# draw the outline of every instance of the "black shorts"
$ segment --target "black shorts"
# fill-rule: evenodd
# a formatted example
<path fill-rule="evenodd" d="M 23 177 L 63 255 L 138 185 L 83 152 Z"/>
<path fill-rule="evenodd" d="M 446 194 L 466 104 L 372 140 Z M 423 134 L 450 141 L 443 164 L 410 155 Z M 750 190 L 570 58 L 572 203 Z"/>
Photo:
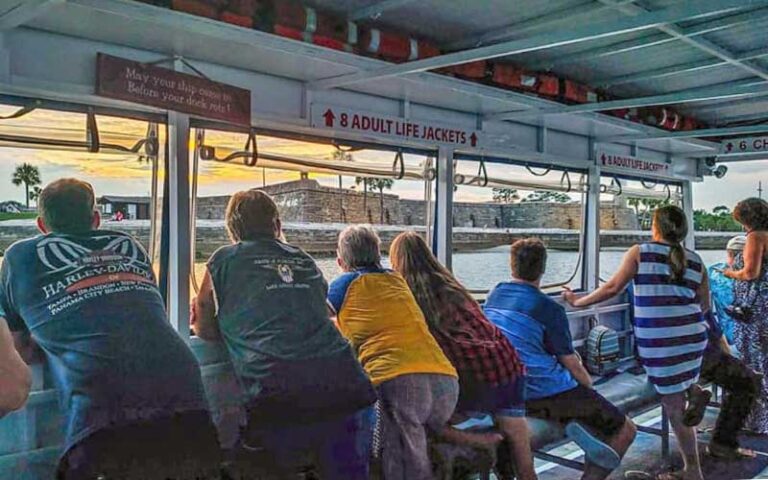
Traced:
<path fill-rule="evenodd" d="M 153 480 L 157 479 L 196 480 L 218 478 L 221 456 L 217 432 L 207 411 L 191 411 L 176 414 L 172 416 L 140 421 L 117 427 L 98 430 L 72 447 L 60 460 L 57 475 L 58 480 L 89 480 L 101 477 L 109 479 L 132 480 Z"/>
<path fill-rule="evenodd" d="M 564 425 L 574 420 L 590 428 L 605 437 L 611 437 L 618 433 L 626 421 L 625 415 L 614 405 L 593 389 L 579 385 L 573 389 L 545 398 L 526 401 L 527 416 L 556 421 Z"/>

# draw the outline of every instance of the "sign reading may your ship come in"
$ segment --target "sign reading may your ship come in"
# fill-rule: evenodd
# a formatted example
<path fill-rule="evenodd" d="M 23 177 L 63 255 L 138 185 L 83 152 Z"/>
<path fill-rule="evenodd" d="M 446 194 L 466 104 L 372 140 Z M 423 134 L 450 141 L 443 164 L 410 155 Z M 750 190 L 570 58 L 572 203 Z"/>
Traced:
<path fill-rule="evenodd" d="M 190 114 L 196 116 L 244 125 L 251 125 L 251 94 L 248 90 L 156 66 L 99 53 L 97 57 L 97 69 L 96 94 L 102 96 Z"/>

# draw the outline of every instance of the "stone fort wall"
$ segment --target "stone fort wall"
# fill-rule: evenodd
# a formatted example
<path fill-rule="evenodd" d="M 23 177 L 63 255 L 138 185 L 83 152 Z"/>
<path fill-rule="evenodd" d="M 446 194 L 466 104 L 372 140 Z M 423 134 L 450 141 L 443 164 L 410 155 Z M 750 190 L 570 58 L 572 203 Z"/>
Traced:
<path fill-rule="evenodd" d="M 316 180 L 306 179 L 263 187 L 258 189 L 270 194 L 278 206 L 283 222 L 328 223 L 369 223 L 402 224 L 400 205 L 401 201 L 398 196 L 385 193 L 383 197 L 383 213 L 381 207 L 381 199 L 378 191 L 370 191 L 366 194 L 347 189 L 341 190 L 335 188 L 322 186 Z M 197 219 L 223 219 L 229 196 L 200 197 L 197 202 Z"/>
<path fill-rule="evenodd" d="M 327 223 L 380 223 L 392 225 L 426 225 L 426 210 L 424 201 L 418 200 L 401 199 L 396 195 L 385 193 L 383 197 L 383 213 L 380 205 L 381 201 L 378 191 L 368 192 L 367 198 L 362 192 L 322 186 L 315 180 L 304 179 L 265 187 L 261 189 L 272 196 L 277 204 L 284 222 Z M 574 203 L 563 204 L 542 202 L 508 204 L 455 202 L 454 207 L 454 226 L 482 228 L 552 228 L 581 229 L 582 205 Z M 612 203 L 603 203 L 600 213 L 601 230 L 638 230 L 638 222 L 634 211 L 630 208 Z M 224 196 L 202 197 L 197 200 L 197 217 L 201 219 L 223 219 L 229 196 Z"/>

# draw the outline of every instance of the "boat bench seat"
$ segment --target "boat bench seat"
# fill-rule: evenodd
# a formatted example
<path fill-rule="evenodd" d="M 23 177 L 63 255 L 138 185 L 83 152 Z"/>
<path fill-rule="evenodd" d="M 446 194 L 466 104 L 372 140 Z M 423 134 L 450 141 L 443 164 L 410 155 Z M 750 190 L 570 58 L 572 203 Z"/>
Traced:
<path fill-rule="evenodd" d="M 654 389 L 647 379 L 645 374 L 634 374 L 626 372 L 611 377 L 597 378 L 595 382 L 595 388 L 608 400 L 626 414 L 643 411 L 653 407 L 658 403 L 659 399 Z M 452 478 L 448 472 L 452 471 L 455 464 L 475 464 L 473 470 L 480 473 L 482 478 L 490 478 L 490 471 L 495 460 L 489 464 L 484 456 L 477 456 L 477 452 L 467 447 L 450 446 L 443 444 L 435 444 L 432 449 L 441 453 L 435 459 L 439 470 L 444 475 L 438 475 L 437 478 Z M 527 417 L 531 435 L 531 444 L 532 450 L 542 452 L 554 447 L 566 440 L 564 428 L 557 422 Z M 487 417 L 473 421 L 474 426 L 466 429 L 469 431 L 490 431 L 493 427 L 493 421 L 491 417 Z M 505 457 L 504 452 L 500 452 L 499 458 Z M 507 470 L 503 465 L 499 465 L 503 470 Z M 509 478 L 503 475 L 502 478 Z"/>
<path fill-rule="evenodd" d="M 643 409 L 659 401 L 656 393 L 645 374 L 635 375 L 631 373 L 623 373 L 604 379 L 597 380 L 595 388 L 602 395 L 626 414 Z M 531 442 L 533 450 L 538 450 L 564 439 L 565 435 L 564 430 L 561 425 L 555 422 L 528 417 L 528 421 L 531 432 Z"/>

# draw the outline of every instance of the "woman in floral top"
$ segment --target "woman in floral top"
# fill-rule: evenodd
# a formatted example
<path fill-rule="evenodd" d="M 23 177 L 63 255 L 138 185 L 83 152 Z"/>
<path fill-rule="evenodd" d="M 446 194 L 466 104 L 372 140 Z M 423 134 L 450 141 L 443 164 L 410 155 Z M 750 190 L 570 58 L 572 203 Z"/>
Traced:
<path fill-rule="evenodd" d="M 536 479 L 530 447 L 528 426 L 525 417 L 525 370 L 514 348 L 499 329 L 485 317 L 479 305 L 447 269 L 440 264 L 421 237 L 412 231 L 398 236 L 391 245 L 390 256 L 393 268 L 404 277 L 423 312 L 430 330 L 440 346 L 459 374 L 460 393 L 457 409 L 457 417 L 474 417 L 485 414 L 493 416 L 497 425 L 509 443 L 511 454 L 519 480 Z"/>

